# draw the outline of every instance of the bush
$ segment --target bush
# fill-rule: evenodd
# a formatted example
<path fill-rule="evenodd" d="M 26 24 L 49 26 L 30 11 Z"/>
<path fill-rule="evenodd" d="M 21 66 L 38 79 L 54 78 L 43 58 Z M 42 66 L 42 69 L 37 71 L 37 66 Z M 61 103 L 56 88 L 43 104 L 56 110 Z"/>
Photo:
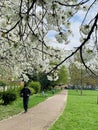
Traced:
<path fill-rule="evenodd" d="M 39 92 L 40 92 L 41 88 L 41 86 L 39 82 L 36 82 L 32 81 L 30 82 L 29 82 L 28 86 L 31 88 L 33 88 L 35 92 L 35 94 Z"/>
<path fill-rule="evenodd" d="M 2 92 L 0 92 L 0 101 L 2 98 Z"/>
<path fill-rule="evenodd" d="M 39 77 L 38 81 L 39 81 L 42 87 L 42 90 L 47 90 L 49 86 L 53 85 L 51 84 L 52 82 L 48 80 L 47 75 L 44 73 L 39 73 Z"/>
<path fill-rule="evenodd" d="M 16 92 L 17 97 L 20 97 L 20 92 L 22 88 L 23 87 L 19 86 L 15 88 L 10 91 L 14 91 L 15 94 Z"/>
<path fill-rule="evenodd" d="M 16 93 L 12 91 L 6 91 L 2 93 L 2 98 L 4 105 L 10 104 L 12 102 L 16 100 Z"/>
<path fill-rule="evenodd" d="M 35 94 L 35 92 L 34 88 L 31 88 L 30 86 L 31 95 Z"/>
<path fill-rule="evenodd" d="M 6 86 L 6 84 L 4 82 L 0 81 L 0 86 Z"/>

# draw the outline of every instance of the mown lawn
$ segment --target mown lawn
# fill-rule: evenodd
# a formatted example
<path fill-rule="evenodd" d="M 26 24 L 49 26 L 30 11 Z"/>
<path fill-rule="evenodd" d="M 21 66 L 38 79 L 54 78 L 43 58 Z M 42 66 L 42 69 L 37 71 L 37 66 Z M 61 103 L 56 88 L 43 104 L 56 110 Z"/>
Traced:
<path fill-rule="evenodd" d="M 68 97 L 67 104 L 63 113 L 60 117 L 55 123 L 49 130 L 98 130 L 98 108 L 97 99 L 98 91 L 87 90 L 83 91 L 83 95 L 81 96 L 79 92 L 80 91 L 76 92 L 75 90 L 69 90 L 68 93 Z"/>
<path fill-rule="evenodd" d="M 18 97 L 16 101 L 9 105 L 4 106 L 6 105 L 2 105 L 2 102 L 0 102 L 0 120 L 7 118 L 9 118 L 11 116 L 15 115 L 24 111 L 23 106 L 22 98 L 20 97 Z M 55 95 L 51 93 L 53 92 L 49 91 L 45 93 L 48 93 L 45 95 L 39 94 L 35 94 L 31 96 L 30 95 L 29 104 L 29 108 L 30 108 L 45 100 L 49 97 Z M 59 92 L 60 92 L 60 90 L 56 90 L 55 94 Z"/>

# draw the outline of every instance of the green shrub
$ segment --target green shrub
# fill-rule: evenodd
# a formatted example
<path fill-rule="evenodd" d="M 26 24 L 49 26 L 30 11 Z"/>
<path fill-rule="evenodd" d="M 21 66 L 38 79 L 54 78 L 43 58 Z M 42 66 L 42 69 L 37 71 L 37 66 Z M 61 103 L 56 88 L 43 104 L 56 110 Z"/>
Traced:
<path fill-rule="evenodd" d="M 30 86 L 31 95 L 35 94 L 35 92 L 34 88 L 31 88 Z"/>
<path fill-rule="evenodd" d="M 6 86 L 6 84 L 4 82 L 0 81 L 0 86 Z"/>
<path fill-rule="evenodd" d="M 0 101 L 2 98 L 2 92 L 0 92 Z"/>
<path fill-rule="evenodd" d="M 40 92 L 41 88 L 41 86 L 39 82 L 36 82 L 33 81 L 29 82 L 28 86 L 31 88 L 33 88 L 35 92 L 36 93 Z"/>
<path fill-rule="evenodd" d="M 17 97 L 20 97 L 20 92 L 22 88 L 23 87 L 19 86 L 11 90 L 15 92 L 13 93 L 16 93 Z"/>
<path fill-rule="evenodd" d="M 2 93 L 2 98 L 4 105 L 10 104 L 11 102 L 16 100 L 17 97 L 15 92 L 9 90 Z"/>
<path fill-rule="evenodd" d="M 39 77 L 38 81 L 39 81 L 42 87 L 42 90 L 47 90 L 49 86 L 53 85 L 51 84 L 52 82 L 48 80 L 47 75 L 44 73 L 39 73 Z"/>

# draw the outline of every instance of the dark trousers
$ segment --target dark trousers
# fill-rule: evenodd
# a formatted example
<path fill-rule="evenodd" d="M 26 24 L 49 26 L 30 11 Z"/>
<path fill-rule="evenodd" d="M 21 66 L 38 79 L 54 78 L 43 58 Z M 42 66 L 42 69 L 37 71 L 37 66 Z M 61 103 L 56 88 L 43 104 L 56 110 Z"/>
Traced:
<path fill-rule="evenodd" d="M 28 105 L 29 97 L 23 97 L 23 105 L 25 112 L 27 111 L 28 107 Z"/>

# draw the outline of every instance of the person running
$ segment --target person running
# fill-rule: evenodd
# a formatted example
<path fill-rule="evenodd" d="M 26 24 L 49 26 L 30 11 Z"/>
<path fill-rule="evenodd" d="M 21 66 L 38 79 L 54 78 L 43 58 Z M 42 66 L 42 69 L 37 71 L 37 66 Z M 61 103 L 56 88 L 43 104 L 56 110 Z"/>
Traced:
<path fill-rule="evenodd" d="M 20 92 L 21 97 L 23 97 L 23 106 L 26 113 L 28 109 L 28 105 L 29 97 L 31 93 L 30 89 L 28 88 L 26 84 L 24 84 L 24 87 Z"/>

